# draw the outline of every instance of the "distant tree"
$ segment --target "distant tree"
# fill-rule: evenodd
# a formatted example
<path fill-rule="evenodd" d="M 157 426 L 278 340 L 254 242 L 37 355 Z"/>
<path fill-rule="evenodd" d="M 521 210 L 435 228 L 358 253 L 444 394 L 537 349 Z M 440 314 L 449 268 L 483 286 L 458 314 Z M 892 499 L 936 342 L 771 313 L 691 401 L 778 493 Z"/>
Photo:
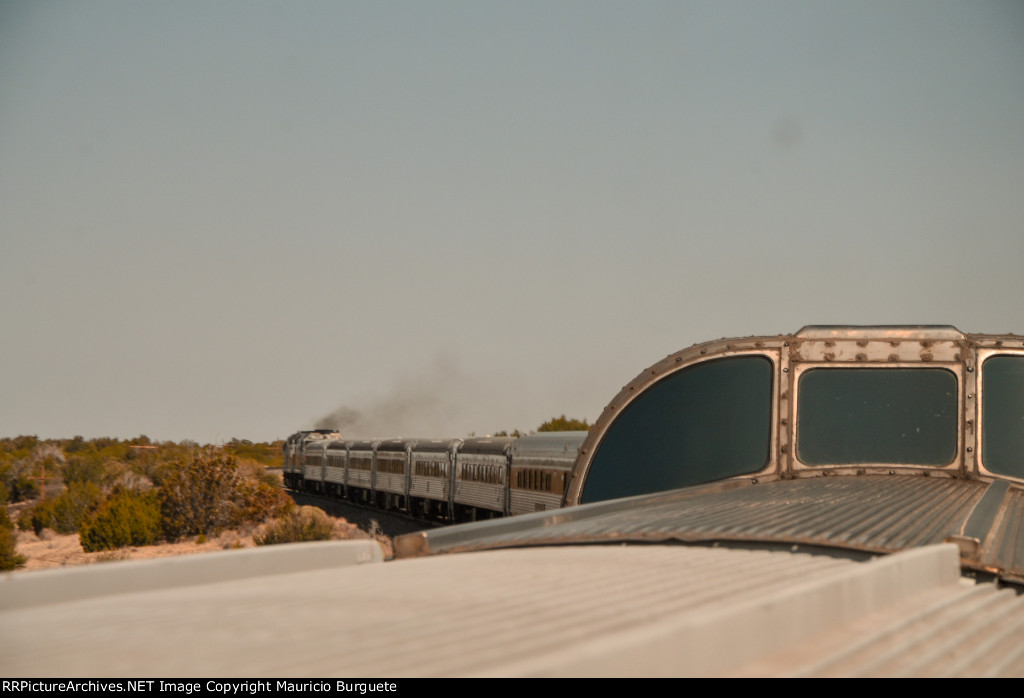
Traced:
<path fill-rule="evenodd" d="M 573 418 L 567 418 L 565 414 L 545 422 L 538 428 L 538 432 L 577 431 L 588 431 L 591 426 L 586 420 L 580 420 Z"/>

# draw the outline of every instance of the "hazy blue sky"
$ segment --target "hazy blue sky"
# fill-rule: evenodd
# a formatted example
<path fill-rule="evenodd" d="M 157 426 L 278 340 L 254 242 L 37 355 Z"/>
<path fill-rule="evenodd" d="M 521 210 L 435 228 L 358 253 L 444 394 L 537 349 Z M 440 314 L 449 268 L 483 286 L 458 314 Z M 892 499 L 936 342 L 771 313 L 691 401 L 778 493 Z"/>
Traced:
<path fill-rule="evenodd" d="M 1024 2 L 718 2 L 341 2 L 5 0 L 0 9 L 0 435 L 149 437 L 206 441 L 280 438 L 340 407 L 361 412 L 349 435 L 461 435 L 535 426 L 561 412 L 593 420 L 619 388 L 647 365 L 684 346 L 716 337 L 791 332 L 808 323 L 949 323 L 969 332 L 1024 332 Z"/>

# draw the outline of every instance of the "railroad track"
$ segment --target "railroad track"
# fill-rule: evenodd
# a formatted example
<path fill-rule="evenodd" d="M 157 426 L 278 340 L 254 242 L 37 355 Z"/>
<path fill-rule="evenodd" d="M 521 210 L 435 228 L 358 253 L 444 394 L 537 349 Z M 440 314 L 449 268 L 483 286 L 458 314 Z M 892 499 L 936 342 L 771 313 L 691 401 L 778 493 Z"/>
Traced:
<path fill-rule="evenodd" d="M 330 515 L 343 518 L 365 530 L 369 530 L 373 521 L 377 522 L 381 531 L 387 536 L 395 536 L 438 527 L 442 524 L 421 520 L 400 512 L 386 511 L 373 507 L 316 494 L 284 490 L 297 504 L 319 507 Z"/>

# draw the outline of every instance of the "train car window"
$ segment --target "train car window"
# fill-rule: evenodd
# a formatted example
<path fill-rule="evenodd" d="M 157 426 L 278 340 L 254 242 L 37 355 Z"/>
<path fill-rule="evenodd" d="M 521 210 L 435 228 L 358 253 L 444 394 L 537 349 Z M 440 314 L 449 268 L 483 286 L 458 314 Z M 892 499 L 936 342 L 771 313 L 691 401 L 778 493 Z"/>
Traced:
<path fill-rule="evenodd" d="M 982 374 L 982 460 L 984 467 L 991 472 L 1016 477 L 1024 477 L 1024 356 L 1014 355 L 992 356 L 984 362 Z"/>
<path fill-rule="evenodd" d="M 807 370 L 799 379 L 797 433 L 798 460 L 809 465 L 864 464 L 870 463 L 930 465 L 939 466 L 950 464 L 956 456 L 958 407 L 956 374 L 943 368 L 885 368 L 873 369 L 822 368 Z"/>
<path fill-rule="evenodd" d="M 773 363 L 763 355 L 753 355 L 716 359 L 696 364 L 672 374 L 648 388 L 624 409 L 608 430 L 598 446 L 587 474 L 580 500 L 585 503 L 673 489 L 761 471 L 770 461 L 773 376 Z"/>

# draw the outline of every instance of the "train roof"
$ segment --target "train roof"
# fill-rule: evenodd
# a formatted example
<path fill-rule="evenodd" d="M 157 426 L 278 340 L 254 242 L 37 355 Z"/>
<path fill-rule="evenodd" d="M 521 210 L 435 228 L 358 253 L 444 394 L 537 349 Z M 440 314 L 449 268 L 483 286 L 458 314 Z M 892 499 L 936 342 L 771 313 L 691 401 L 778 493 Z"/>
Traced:
<path fill-rule="evenodd" d="M 476 437 L 465 439 L 459 450 L 459 454 L 503 454 L 508 453 L 516 439 L 511 437 Z"/>
<path fill-rule="evenodd" d="M 562 432 L 544 432 L 519 437 L 513 447 L 512 452 L 513 457 L 520 456 L 566 458 L 576 459 L 578 449 L 587 436 L 588 431 L 566 431 Z"/>
<path fill-rule="evenodd" d="M 454 438 L 440 439 L 422 439 L 418 440 L 414 448 L 414 452 L 449 452 L 456 448 L 463 443 L 462 439 Z"/>
<path fill-rule="evenodd" d="M 367 451 L 376 450 L 377 446 L 382 442 L 378 439 L 365 439 L 363 440 L 351 440 L 347 442 L 350 451 L 358 450 L 363 451 Z"/>
<path fill-rule="evenodd" d="M 377 447 L 377 451 L 396 452 L 408 451 L 411 448 L 416 445 L 416 439 L 408 439 L 396 438 L 392 439 L 382 440 Z"/>
<path fill-rule="evenodd" d="M 958 574 L 956 545 L 939 544 L 864 561 L 809 553 L 670 545 L 614 546 L 583 545 L 510 549 L 384 563 L 377 543 L 369 540 L 298 544 L 146 561 L 129 561 L 0 576 L 0 664 L 8 675 L 27 677 L 370 677 L 471 676 L 841 676 L 864 675 L 1020 676 L 1024 668 L 1024 646 L 1014 634 L 1024 623 L 1024 598 L 987 584 L 963 585 Z"/>

